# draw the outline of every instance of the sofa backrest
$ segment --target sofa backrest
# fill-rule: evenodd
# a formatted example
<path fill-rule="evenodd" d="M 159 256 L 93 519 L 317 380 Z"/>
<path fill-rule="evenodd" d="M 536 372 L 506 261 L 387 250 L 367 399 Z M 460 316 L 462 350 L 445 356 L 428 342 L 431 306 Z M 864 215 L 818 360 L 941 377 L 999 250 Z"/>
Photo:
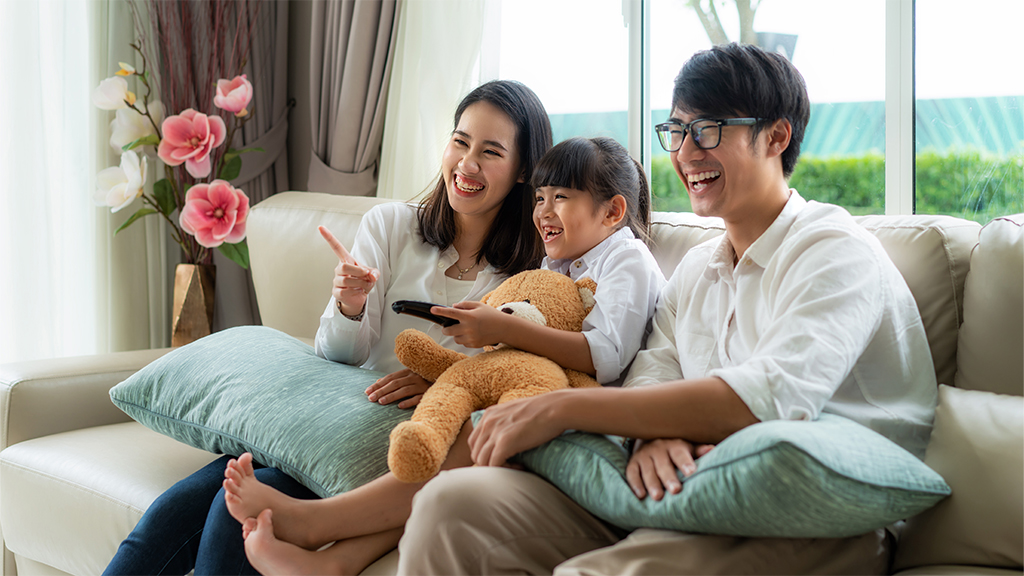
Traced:
<path fill-rule="evenodd" d="M 319 319 L 329 301 L 337 258 L 318 232 L 317 227 L 322 225 L 330 229 L 347 248 L 351 248 L 362 215 L 374 205 L 392 200 L 378 198 L 345 196 L 305 192 L 282 192 L 253 205 L 247 220 L 247 234 L 250 251 L 250 263 L 262 324 L 282 331 L 293 336 L 311 341 L 319 325 Z"/>
<path fill-rule="evenodd" d="M 958 335 L 957 363 L 958 369 L 954 383 L 957 388 L 985 391 L 1019 396 L 1024 395 L 1024 213 L 994 219 L 981 230 L 978 244 L 971 255 L 970 270 L 964 290 L 964 320 Z"/>
<path fill-rule="evenodd" d="M 317 225 L 325 225 L 349 248 L 363 213 L 374 205 L 392 200 L 301 192 L 284 192 L 269 198 L 252 207 L 247 226 L 251 256 L 251 267 L 263 324 L 309 340 L 315 335 L 319 317 L 328 303 L 336 258 L 316 230 Z M 861 216 L 856 220 L 877 237 L 906 280 L 918 304 L 931 347 L 937 378 L 940 383 L 952 383 L 956 371 L 957 335 L 963 312 L 964 285 L 972 250 L 977 243 L 980 226 L 973 222 L 946 216 Z M 721 219 L 700 217 L 690 213 L 655 212 L 652 217 L 653 254 L 667 277 L 671 274 L 688 249 L 725 232 Z"/>

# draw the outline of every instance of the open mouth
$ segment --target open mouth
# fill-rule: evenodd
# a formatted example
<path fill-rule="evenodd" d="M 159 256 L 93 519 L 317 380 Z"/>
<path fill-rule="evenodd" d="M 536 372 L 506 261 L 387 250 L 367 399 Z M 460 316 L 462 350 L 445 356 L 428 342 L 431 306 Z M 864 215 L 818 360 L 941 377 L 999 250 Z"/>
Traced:
<path fill-rule="evenodd" d="M 688 175 L 687 176 L 687 181 L 691 191 L 698 193 L 702 191 L 721 176 L 721 172 L 717 171 L 707 171 Z"/>
<path fill-rule="evenodd" d="M 454 178 L 454 182 L 457 189 L 465 193 L 475 193 L 484 189 L 484 184 L 466 178 L 458 174 L 456 174 Z"/>
<path fill-rule="evenodd" d="M 549 242 L 558 237 L 563 233 L 563 229 L 555 227 L 549 226 L 543 226 L 541 231 L 543 242 Z"/>

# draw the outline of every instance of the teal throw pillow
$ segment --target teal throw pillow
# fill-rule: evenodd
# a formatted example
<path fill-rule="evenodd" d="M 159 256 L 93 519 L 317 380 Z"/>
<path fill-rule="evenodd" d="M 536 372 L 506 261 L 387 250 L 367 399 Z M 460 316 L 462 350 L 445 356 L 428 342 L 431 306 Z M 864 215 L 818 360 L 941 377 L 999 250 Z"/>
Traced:
<path fill-rule="evenodd" d="M 192 446 L 215 453 L 238 455 L 248 450 L 259 463 L 281 469 L 323 497 L 350 490 L 387 473 L 388 435 L 397 424 L 410 418 L 413 410 L 398 409 L 396 404 L 382 406 L 368 400 L 363 390 L 384 374 L 325 360 L 317 356 L 311 346 L 274 329 L 257 326 L 242 326 L 221 331 L 170 352 L 111 389 L 113 403 L 143 425 Z"/>
<path fill-rule="evenodd" d="M 906 450 L 877 433 L 846 418 L 824 413 L 816 422 L 780 420 L 758 423 L 735 433 L 697 461 L 697 472 L 683 480 L 683 489 L 677 494 L 668 494 L 660 501 L 637 499 L 624 478 L 628 455 L 622 446 L 603 436 L 572 431 L 517 457 L 526 468 L 547 479 L 597 517 L 624 529 L 659 528 L 689 532 L 750 537 L 848 537 L 877 529 L 926 510 L 951 492 L 942 477 Z"/>

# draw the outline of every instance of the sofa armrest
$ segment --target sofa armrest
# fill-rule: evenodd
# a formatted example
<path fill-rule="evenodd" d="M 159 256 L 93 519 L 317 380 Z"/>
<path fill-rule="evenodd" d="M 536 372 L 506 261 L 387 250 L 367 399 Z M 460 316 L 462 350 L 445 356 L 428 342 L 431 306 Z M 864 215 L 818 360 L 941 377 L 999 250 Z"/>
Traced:
<path fill-rule="evenodd" d="M 170 350 L 166 348 L 13 363 L 0 365 L 0 449 L 25 440 L 72 430 L 129 421 L 129 417 L 113 405 L 109 397 L 109 389 Z"/>

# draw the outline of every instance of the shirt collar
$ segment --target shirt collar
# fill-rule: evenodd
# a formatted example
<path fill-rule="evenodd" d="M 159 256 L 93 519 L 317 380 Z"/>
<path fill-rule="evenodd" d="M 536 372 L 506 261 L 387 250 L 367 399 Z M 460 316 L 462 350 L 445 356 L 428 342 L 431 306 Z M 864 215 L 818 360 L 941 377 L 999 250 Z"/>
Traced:
<path fill-rule="evenodd" d="M 781 245 L 798 215 L 808 203 L 794 189 L 790 189 L 790 196 L 779 215 L 765 231 L 747 250 L 744 256 L 744 260 L 749 259 L 764 269 L 775 252 Z M 712 255 L 704 272 L 704 277 L 713 282 L 722 277 L 723 272 L 732 270 L 734 266 L 735 252 L 727 234 L 723 234 L 717 247 Z"/>
<path fill-rule="evenodd" d="M 545 256 L 542 267 L 568 275 L 575 280 L 600 260 L 613 244 L 623 240 L 635 239 L 635 235 L 629 227 L 622 227 L 590 250 L 581 257 L 575 260 L 567 259 L 552 260 Z"/>
<path fill-rule="evenodd" d="M 781 245 L 797 217 L 807 203 L 794 189 L 790 189 L 790 196 L 782 211 L 768 228 L 747 250 L 744 256 L 763 268 L 766 267 L 771 258 Z"/>

